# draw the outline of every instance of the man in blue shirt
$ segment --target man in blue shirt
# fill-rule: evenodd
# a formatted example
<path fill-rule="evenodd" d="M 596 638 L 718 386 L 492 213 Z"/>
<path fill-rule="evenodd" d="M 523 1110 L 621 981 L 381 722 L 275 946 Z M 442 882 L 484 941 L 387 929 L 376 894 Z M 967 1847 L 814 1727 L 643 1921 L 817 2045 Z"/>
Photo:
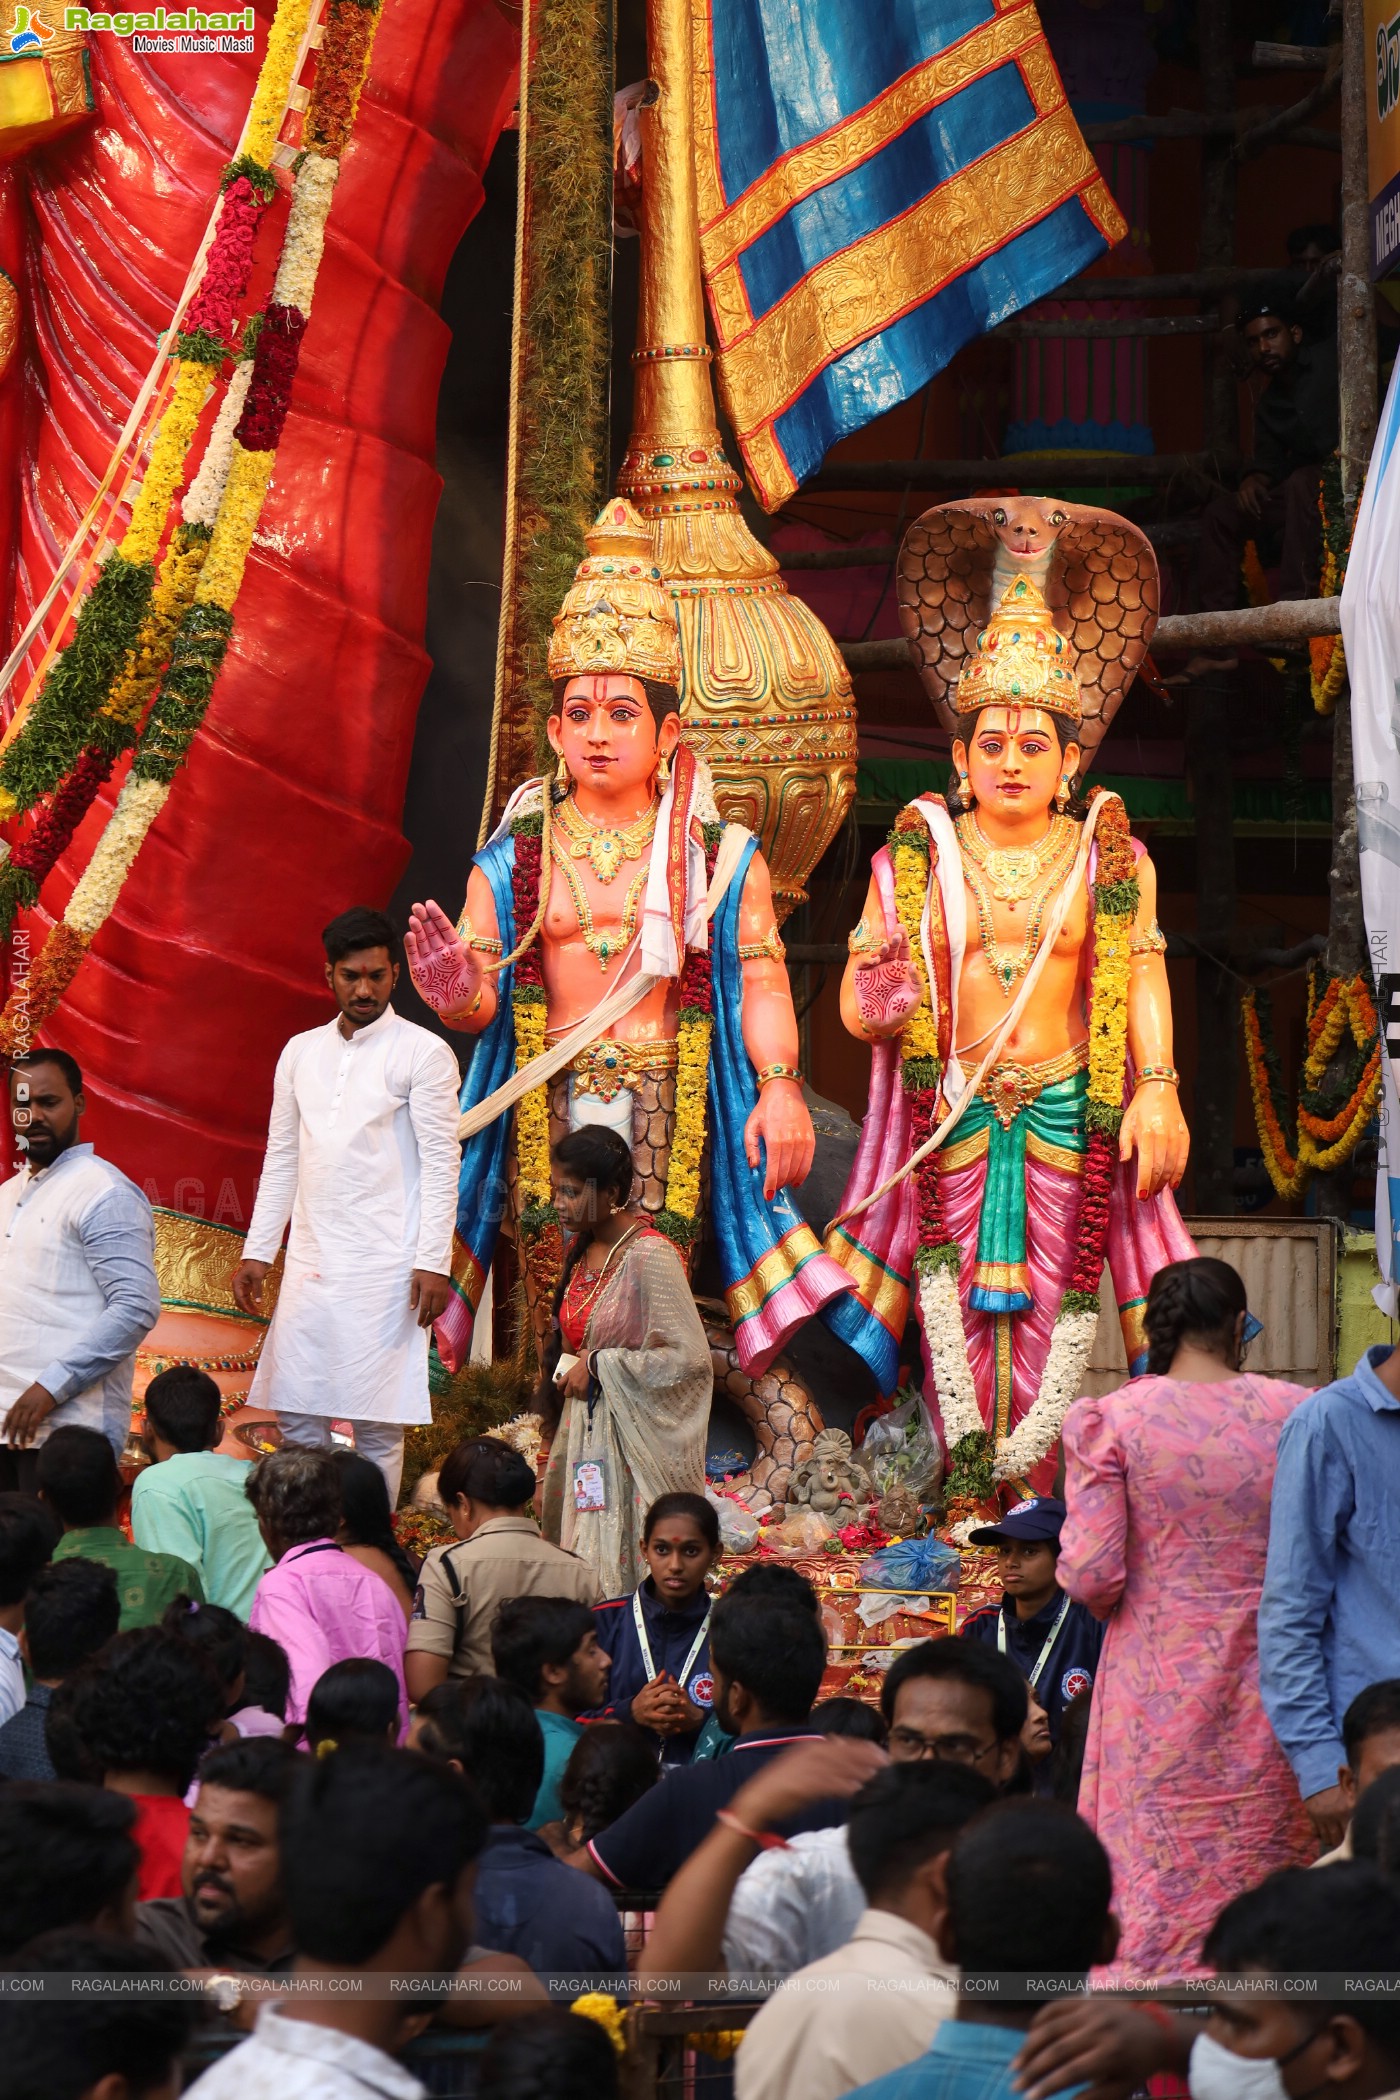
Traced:
<path fill-rule="evenodd" d="M 996 1647 L 1020 1669 L 1047 1716 L 1051 1742 L 1058 1742 L 1063 1711 L 1074 1697 L 1090 1691 L 1096 1675 L 1105 1628 L 1084 1605 L 1072 1601 L 1057 1585 L 1056 1572 L 1060 1535 L 1067 1512 L 1063 1500 L 1033 1496 L 1018 1503 L 994 1525 L 980 1527 L 969 1534 L 969 1544 L 997 1548 L 1004 1593 L 1002 1604 L 969 1616 L 962 1629 L 964 1636 Z"/>
<path fill-rule="evenodd" d="M 850 2100 L 1020 2100 L 1011 2082 L 1013 2065 L 1043 1997 L 1009 1998 L 1018 1978 L 1054 1977 L 1062 1988 L 1085 1987 L 1090 1967 L 1113 1959 L 1119 1936 L 1111 1910 L 1111 1870 L 1106 1852 L 1086 1824 L 1064 1805 L 1019 1796 L 988 1807 L 959 1833 L 946 1865 L 947 1910 L 937 1939 L 943 1960 L 961 1970 L 957 2011 L 937 2028 L 930 2048 L 910 2065 L 856 2089 Z"/>
<path fill-rule="evenodd" d="M 540 1976 L 569 1972 L 623 1975 L 626 1963 L 621 1917 L 609 1893 L 595 1881 L 564 1864 L 526 1824 L 544 1772 L 544 1745 L 527 1697 L 500 1679 L 479 1677 L 459 1683 L 454 1749 L 460 1747 L 462 1765 L 492 1823 L 489 1841 L 479 1860 L 473 1899 L 476 1945 L 520 1957 Z"/>
<path fill-rule="evenodd" d="M 1258 1619 L 1261 1694 L 1271 1725 L 1293 1768 L 1315 1830 L 1326 1845 L 1335 1846 L 1342 1839 L 1350 1806 L 1336 1779 L 1345 1758 L 1341 1720 L 1353 1697 L 1374 1682 L 1400 1676 L 1400 1493 L 1400 1352 L 1379 1344 L 1366 1352 L 1352 1374 L 1307 1397 L 1285 1423 L 1278 1444 L 1267 1563 Z"/>

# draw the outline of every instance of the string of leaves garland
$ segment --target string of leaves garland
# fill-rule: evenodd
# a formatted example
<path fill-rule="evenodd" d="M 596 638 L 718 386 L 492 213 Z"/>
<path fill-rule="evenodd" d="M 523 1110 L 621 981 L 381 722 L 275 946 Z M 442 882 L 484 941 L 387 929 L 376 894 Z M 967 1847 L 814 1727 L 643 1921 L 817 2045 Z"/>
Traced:
<path fill-rule="evenodd" d="M 1354 515 L 1348 516 L 1343 499 L 1339 454 L 1334 454 L 1323 469 L 1318 500 L 1322 529 L 1323 548 L 1319 596 L 1337 595 L 1344 581 Z M 1309 642 L 1310 679 L 1313 704 L 1317 714 L 1332 715 L 1346 680 L 1345 654 L 1341 634 L 1311 638 Z"/>
<path fill-rule="evenodd" d="M 150 459 L 121 544 L 107 552 L 92 590 L 79 610 L 71 642 L 55 659 L 36 701 L 0 753 L 0 823 L 30 811 L 47 795 L 55 799 L 0 875 L 0 936 L 9 931 L 16 908 L 30 904 L 121 754 L 130 747 L 155 683 L 148 666 L 162 661 L 193 590 L 207 535 L 187 532 L 157 577 L 155 562 L 174 493 L 184 479 L 191 445 L 219 368 L 232 354 L 258 230 L 278 187 L 268 164 L 287 109 L 296 59 L 309 19 L 311 0 L 279 0 L 245 127 L 242 153 L 222 171 L 219 218 L 200 282 L 174 344 L 175 380 L 152 443 Z"/>
<path fill-rule="evenodd" d="M 370 59 L 379 0 L 331 0 L 307 109 L 277 273 L 268 302 L 252 329 L 252 357 L 239 414 L 217 463 L 221 479 L 191 598 L 184 606 L 117 804 L 60 922 L 52 927 L 24 989 L 24 1026 L 38 1027 L 59 1002 L 108 915 L 201 725 L 234 630 L 233 609 L 274 467 L 316 283 L 341 155 L 351 133 Z M 0 1017 L 0 1048 L 10 1047 L 21 1012 L 13 998 Z M 293 55 L 301 36 L 294 17 L 286 32 Z M 263 128 L 249 126 L 259 144 L 274 112 L 270 102 Z M 203 317 L 225 313 L 212 292 Z M 309 0 L 296 0 L 303 27 Z"/>
<path fill-rule="evenodd" d="M 1315 1174 L 1333 1172 L 1350 1158 L 1376 1112 L 1380 1094 L 1382 1045 L 1371 987 L 1363 974 L 1350 978 L 1332 976 L 1318 963 L 1309 971 L 1305 1033 L 1305 1051 L 1296 1119 L 1291 1141 L 1286 1124 L 1290 1116 L 1273 1026 L 1272 1007 L 1267 990 L 1251 987 L 1242 1000 L 1243 1025 L 1253 1107 L 1266 1169 L 1277 1194 L 1285 1200 L 1300 1197 Z M 1349 1032 L 1354 1050 L 1334 1080 L 1327 1075 Z"/>
<path fill-rule="evenodd" d="M 1135 861 L 1125 808 L 1117 795 L 1100 800 L 1095 813 L 1094 950 L 1090 989 L 1086 1151 L 1081 1178 L 1074 1264 L 1059 1306 L 1036 1399 L 1009 1436 L 994 1444 L 978 1403 L 958 1293 L 962 1249 L 946 1230 L 940 1183 L 941 1155 L 934 1152 L 916 1168 L 916 1269 L 920 1306 L 949 1459 L 948 1515 L 988 1499 L 997 1481 L 1020 1478 L 1049 1454 L 1078 1393 L 1096 1329 L 1127 1063 L 1127 1003 L 1132 931 L 1140 900 Z M 901 1041 L 901 1080 L 912 1104 L 911 1142 L 917 1149 L 932 1132 L 942 1071 L 935 1017 L 922 956 L 921 924 L 924 902 L 936 880 L 936 860 L 926 824 L 913 808 L 902 811 L 890 839 L 897 917 L 908 939 L 922 994 Z M 931 943 L 940 980 L 946 968 L 946 942 Z M 949 1013 L 948 985 L 936 984 L 939 1014 Z"/>

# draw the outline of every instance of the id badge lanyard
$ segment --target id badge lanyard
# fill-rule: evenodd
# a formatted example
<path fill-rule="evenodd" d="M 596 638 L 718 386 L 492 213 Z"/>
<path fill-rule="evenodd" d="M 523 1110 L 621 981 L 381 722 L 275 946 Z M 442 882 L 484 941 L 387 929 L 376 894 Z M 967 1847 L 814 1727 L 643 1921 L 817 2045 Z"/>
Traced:
<path fill-rule="evenodd" d="M 1035 1690 L 1066 1619 L 1073 1600 L 1066 1594 L 1029 1676 L 1029 1684 Z M 1005 1615 L 999 1611 L 998 1615 L 997 1638 L 998 1651 L 1004 1656 L 1007 1652 L 1007 1636 Z"/>
<path fill-rule="evenodd" d="M 657 1673 L 646 1627 L 640 1592 L 633 1593 L 633 1619 L 648 1683 L 654 1679 Z M 684 1691 L 707 1636 L 713 1609 L 712 1604 L 707 1610 L 698 1632 L 678 1675 L 677 1684 Z"/>
<path fill-rule="evenodd" d="M 602 1513 L 608 1508 L 608 1486 L 605 1460 L 594 1448 L 594 1421 L 596 1408 L 601 1395 L 601 1387 L 596 1375 L 590 1374 L 586 1405 L 586 1420 L 582 1455 L 574 1467 L 574 1497 L 576 1511 L 580 1513 Z"/>

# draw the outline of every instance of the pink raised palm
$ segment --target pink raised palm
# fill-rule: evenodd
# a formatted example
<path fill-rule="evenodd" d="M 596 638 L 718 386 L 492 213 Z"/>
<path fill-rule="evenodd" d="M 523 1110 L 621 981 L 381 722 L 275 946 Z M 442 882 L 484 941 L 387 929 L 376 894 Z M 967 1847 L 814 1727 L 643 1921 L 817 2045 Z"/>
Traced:
<path fill-rule="evenodd" d="M 463 1018 L 476 1004 L 484 975 L 475 955 L 434 900 L 412 906 L 404 940 L 411 978 L 422 999 L 445 1021 Z"/>
<path fill-rule="evenodd" d="M 908 937 L 901 926 L 894 934 L 859 959 L 853 980 L 861 1025 L 874 1034 L 886 1037 L 902 1028 L 918 1005 L 922 987 L 913 968 Z"/>

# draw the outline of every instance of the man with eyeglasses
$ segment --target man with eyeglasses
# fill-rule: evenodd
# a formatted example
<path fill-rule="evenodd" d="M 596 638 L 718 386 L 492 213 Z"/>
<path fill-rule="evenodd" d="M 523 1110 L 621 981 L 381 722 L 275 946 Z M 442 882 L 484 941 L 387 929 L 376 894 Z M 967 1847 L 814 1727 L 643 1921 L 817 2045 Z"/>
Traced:
<path fill-rule="evenodd" d="M 843 1825 L 794 1835 L 782 1849 L 760 1849 L 763 1839 L 725 1830 L 713 1841 L 704 1864 L 711 1868 L 700 1899 L 693 1887 L 683 1916 L 673 1907 L 662 1944 L 648 1942 L 661 1970 L 716 1970 L 722 1964 L 730 1973 L 787 1976 L 843 1946 L 852 1937 L 866 1904 Z M 896 1763 L 935 1760 L 964 1766 L 984 1776 L 999 1793 L 1006 1790 L 1020 1769 L 1020 1737 L 1029 1710 L 1025 1680 L 1010 1658 L 965 1637 L 950 1636 L 917 1644 L 899 1655 L 884 1680 L 880 1704 L 889 1727 L 889 1757 Z M 813 1758 L 808 1783 L 811 1799 L 855 1789 L 834 1786 L 822 1760 Z M 792 1781 L 784 1779 L 783 1810 L 792 1813 Z M 771 1808 L 764 1834 L 779 1817 Z"/>

